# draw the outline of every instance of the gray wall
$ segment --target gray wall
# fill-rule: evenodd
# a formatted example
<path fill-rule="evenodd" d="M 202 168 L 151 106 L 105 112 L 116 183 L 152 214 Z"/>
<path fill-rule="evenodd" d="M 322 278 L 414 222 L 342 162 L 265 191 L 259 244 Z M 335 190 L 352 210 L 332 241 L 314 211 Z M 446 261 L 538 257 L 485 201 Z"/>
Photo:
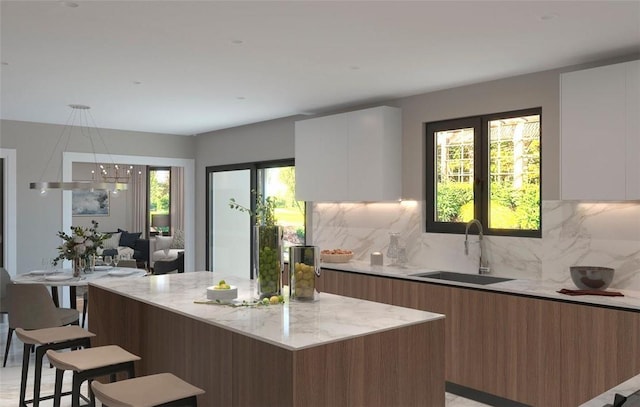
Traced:
<path fill-rule="evenodd" d="M 640 56 L 635 54 L 616 59 L 546 71 L 434 92 L 347 108 L 333 113 L 382 105 L 401 107 L 403 114 L 403 176 L 403 198 L 423 201 L 425 196 L 425 146 L 424 123 L 433 121 L 536 107 L 542 107 L 542 200 L 558 200 L 560 195 L 560 142 L 559 138 L 560 124 L 560 73 L 635 59 Z M 196 259 L 198 267 L 205 267 L 205 168 L 209 166 L 287 158 L 293 157 L 294 147 L 294 122 L 314 116 L 297 116 L 209 133 L 196 137 L 196 191 L 196 240 L 197 244 Z"/>
<path fill-rule="evenodd" d="M 425 146 L 424 123 L 434 121 L 537 107 L 542 107 L 542 200 L 559 199 L 559 70 L 538 73 L 430 93 L 397 100 L 394 105 L 402 108 L 403 116 L 403 195 L 405 199 L 421 200 L 425 199 Z"/>
<path fill-rule="evenodd" d="M 11 270 L 12 274 L 23 273 L 35 268 L 41 268 L 41 258 L 54 258 L 57 254 L 56 247 L 61 243 L 55 234 L 62 228 L 62 192 L 50 190 L 46 198 L 40 198 L 38 192 L 28 188 L 28 183 L 39 180 L 64 126 L 47 124 L 2 120 L 0 124 L 0 148 L 16 149 L 17 173 L 17 266 L 15 271 Z M 100 132 L 110 153 L 116 154 L 161 157 L 194 158 L 194 138 L 180 136 L 102 129 Z M 68 151 L 81 152 L 92 152 L 90 142 L 75 135 Z M 59 179 L 58 173 L 62 162 L 62 156 L 60 152 L 54 157 L 44 180 Z M 97 152 L 104 153 L 104 149 L 96 146 Z"/>
<path fill-rule="evenodd" d="M 425 122 L 535 107 L 542 107 L 543 189 L 543 199 L 559 199 L 559 76 L 560 70 L 554 70 L 409 97 L 375 104 L 402 107 L 403 121 L 403 195 L 405 199 L 423 200 L 424 192 L 425 139 L 423 126 Z M 196 263 L 198 268 L 204 268 L 205 254 L 205 168 L 209 166 L 287 158 L 294 157 L 294 121 L 310 118 L 306 116 L 297 116 L 262 123 L 214 132 L 198 136 L 196 142 L 196 218 Z M 373 106 L 369 104 L 348 109 L 353 110 Z"/>
<path fill-rule="evenodd" d="M 403 108 L 403 198 L 424 200 L 424 122 L 534 107 L 542 107 L 542 199 L 547 200 L 559 200 L 559 80 L 561 72 L 635 59 L 640 55 L 631 55 L 626 57 L 585 65 L 531 74 L 360 106 L 354 106 L 340 111 L 359 109 L 379 104 Z M 206 167 L 249 162 L 291 158 L 294 154 L 294 122 L 312 116 L 296 116 L 202 134 L 194 138 L 188 137 L 108 130 L 101 131 L 111 153 L 116 154 L 185 158 L 196 158 L 196 228 L 195 232 L 196 252 L 196 269 L 204 269 L 205 262 L 206 202 Z M 17 148 L 18 176 L 18 271 L 23 272 L 39 262 L 41 257 L 53 256 L 58 242 L 55 233 L 60 227 L 60 192 L 51 192 L 48 199 L 35 199 L 38 195 L 28 189 L 28 182 L 38 179 L 61 130 L 62 126 L 10 121 L 2 121 L 0 132 L 0 148 Z M 91 152 L 90 145 L 73 144 L 73 151 Z M 29 253 L 36 253 L 37 258 L 28 258 Z"/>

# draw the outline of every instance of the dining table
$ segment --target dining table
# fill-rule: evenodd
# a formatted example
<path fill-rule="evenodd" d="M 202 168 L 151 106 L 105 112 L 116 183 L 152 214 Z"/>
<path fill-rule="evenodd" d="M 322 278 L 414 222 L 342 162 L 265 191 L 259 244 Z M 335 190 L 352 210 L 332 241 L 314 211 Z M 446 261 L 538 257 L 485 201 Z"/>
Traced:
<path fill-rule="evenodd" d="M 129 268 L 121 268 L 110 266 L 95 266 L 95 269 L 89 272 L 82 272 L 78 277 L 74 277 L 72 269 L 59 268 L 57 269 L 33 270 L 19 275 L 14 278 L 13 282 L 19 284 L 42 284 L 50 287 L 53 300 L 56 306 L 60 306 L 60 296 L 58 290 L 65 287 L 69 287 L 69 299 L 71 308 L 76 308 L 77 305 L 76 298 L 77 287 L 87 287 L 92 281 L 107 281 L 111 279 L 136 278 L 142 277 L 147 275 L 147 271 L 143 269 Z"/>

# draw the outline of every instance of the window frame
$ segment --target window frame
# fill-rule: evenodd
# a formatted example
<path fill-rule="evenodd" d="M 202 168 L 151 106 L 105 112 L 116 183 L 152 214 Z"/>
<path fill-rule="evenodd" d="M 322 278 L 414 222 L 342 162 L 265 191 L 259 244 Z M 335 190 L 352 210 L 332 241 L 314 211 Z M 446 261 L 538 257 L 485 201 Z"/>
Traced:
<path fill-rule="evenodd" d="M 146 228 L 147 234 L 150 238 L 151 223 L 150 196 L 151 175 L 152 171 L 169 171 L 169 224 L 170 222 L 169 231 L 169 235 L 172 235 L 173 232 L 171 226 L 172 222 L 171 207 L 171 193 L 172 185 L 171 166 L 147 166 L 146 177 L 146 200 L 147 204 L 146 211 Z"/>
<path fill-rule="evenodd" d="M 542 230 L 542 125 L 543 120 L 541 107 L 525 109 L 430 122 L 424 124 L 426 152 L 425 157 L 426 212 L 425 233 L 442 233 L 465 234 L 466 222 L 435 222 L 437 174 L 435 170 L 435 132 L 464 128 L 474 128 L 474 180 L 473 184 L 474 204 L 474 217 L 482 222 L 484 235 L 540 238 Z M 538 115 L 540 119 L 540 127 L 539 154 L 540 158 L 539 173 L 539 197 L 538 208 L 540 216 L 539 228 L 535 230 L 507 229 L 489 228 L 489 134 L 489 121 L 530 115 Z M 473 234 L 478 233 L 473 227 Z"/>

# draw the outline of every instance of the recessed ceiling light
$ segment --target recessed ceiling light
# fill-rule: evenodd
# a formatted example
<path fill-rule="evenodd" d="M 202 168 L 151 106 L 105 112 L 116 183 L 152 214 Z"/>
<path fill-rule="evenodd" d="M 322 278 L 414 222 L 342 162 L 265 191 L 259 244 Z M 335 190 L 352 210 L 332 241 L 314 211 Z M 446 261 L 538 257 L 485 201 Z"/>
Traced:
<path fill-rule="evenodd" d="M 61 1 L 60 4 L 65 7 L 74 8 L 80 7 L 79 6 L 79 4 L 74 2 L 68 1 Z"/>
<path fill-rule="evenodd" d="M 237 45 L 245 43 L 243 42 L 245 41 L 238 39 L 233 40 L 231 41 L 232 43 Z"/>
<path fill-rule="evenodd" d="M 136 85 L 140 85 L 143 83 L 140 81 L 133 81 L 133 84 Z"/>
<path fill-rule="evenodd" d="M 552 14 L 548 14 L 540 16 L 539 19 L 542 21 L 548 21 L 556 19 L 559 16 L 556 14 L 550 13 Z"/>

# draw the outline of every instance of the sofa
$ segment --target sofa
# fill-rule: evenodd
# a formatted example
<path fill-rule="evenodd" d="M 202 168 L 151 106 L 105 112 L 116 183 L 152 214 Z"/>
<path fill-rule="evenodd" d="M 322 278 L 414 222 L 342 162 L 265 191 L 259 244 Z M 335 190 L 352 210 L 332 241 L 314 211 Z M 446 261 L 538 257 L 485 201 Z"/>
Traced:
<path fill-rule="evenodd" d="M 102 249 L 98 249 L 98 255 L 109 256 L 124 255 L 134 259 L 139 263 L 143 263 L 150 264 L 150 243 L 148 239 L 141 238 L 141 233 L 139 232 L 131 233 L 125 230 L 119 229 L 117 232 L 110 232 L 112 236 L 104 241 Z"/>
<path fill-rule="evenodd" d="M 153 273 L 155 275 L 159 275 L 164 274 L 171 273 L 175 271 L 178 273 L 184 273 L 184 251 L 179 251 L 176 259 L 170 260 L 165 261 L 161 260 L 154 262 Z"/>
<path fill-rule="evenodd" d="M 170 236 L 155 236 L 155 238 L 150 239 L 150 268 L 154 268 L 154 263 L 159 260 L 168 261 L 177 259 L 180 252 L 184 252 L 184 233 L 179 230 L 174 232 L 174 235 Z"/>

